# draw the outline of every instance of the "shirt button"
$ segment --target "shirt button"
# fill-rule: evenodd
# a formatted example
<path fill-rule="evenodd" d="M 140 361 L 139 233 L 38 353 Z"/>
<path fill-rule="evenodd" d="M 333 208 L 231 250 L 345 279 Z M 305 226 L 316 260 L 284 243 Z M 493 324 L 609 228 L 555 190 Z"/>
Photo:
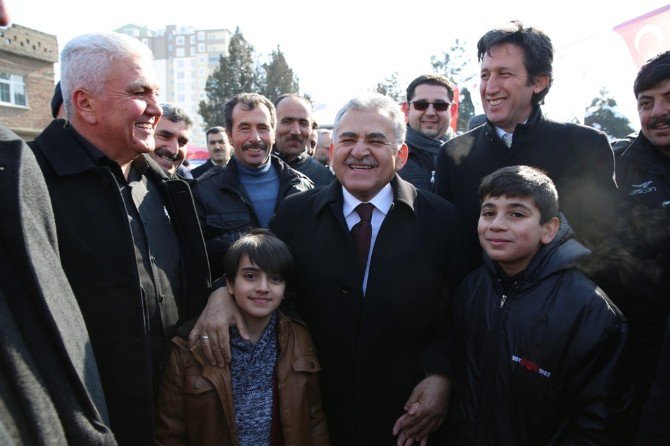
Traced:
<path fill-rule="evenodd" d="M 341 292 L 344 294 L 350 294 L 351 292 L 351 288 L 349 286 L 345 285 L 342 288 Z"/>
<path fill-rule="evenodd" d="M 165 299 L 165 294 L 163 293 L 162 292 L 159 296 L 159 303 L 163 303 L 163 302 Z"/>

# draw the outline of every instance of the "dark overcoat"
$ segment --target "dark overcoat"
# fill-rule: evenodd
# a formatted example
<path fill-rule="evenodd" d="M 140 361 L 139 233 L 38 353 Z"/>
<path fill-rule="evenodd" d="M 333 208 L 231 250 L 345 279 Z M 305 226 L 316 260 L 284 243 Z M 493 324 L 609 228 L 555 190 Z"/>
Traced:
<path fill-rule="evenodd" d="M 541 108 L 536 106 L 525 124 L 517 124 L 510 148 L 497 135 L 494 126 L 489 122 L 443 144 L 437 159 L 435 192 L 453 203 L 461 213 L 468 236 L 468 250 L 476 254 L 473 260 L 477 265 L 481 264 L 481 250 L 476 232 L 480 209 L 478 189 L 482 179 L 487 175 L 503 167 L 517 165 L 527 165 L 542 169 L 554 182 L 558 191 L 560 210 L 567 218 L 580 241 L 595 241 L 607 232 L 614 219 L 614 202 L 616 195 L 616 185 L 614 177 L 614 155 L 605 133 L 586 126 L 549 120 L 543 116 Z"/>
<path fill-rule="evenodd" d="M 146 312 L 128 215 L 114 175 L 109 167 L 96 165 L 77 139 L 64 126 L 64 120 L 55 120 L 30 144 L 44 173 L 54 211 L 62 263 L 88 327 L 110 415 L 112 428 L 120 444 L 153 444 L 153 399 L 151 353 Z M 189 186 L 182 180 L 168 179 L 160 168 L 147 156 L 143 155 L 149 167 L 145 176 L 159 186 L 164 205 L 177 235 L 181 256 L 182 296 L 176 296 L 181 321 L 194 317 L 205 305 L 209 283 L 209 270 L 203 241 Z"/>
<path fill-rule="evenodd" d="M 287 197 L 281 204 L 269 227 L 291 247 L 297 266 L 297 289 L 296 308 L 310 328 L 322 366 L 322 395 L 332 442 L 338 445 L 377 445 L 394 444 L 392 429 L 413 389 L 429 371 L 445 373 L 447 346 L 442 319 L 448 304 L 449 291 L 458 281 L 461 256 L 459 227 L 455 207 L 430 192 L 420 191 L 396 175 L 392 181 L 393 203 L 380 228 L 371 256 L 366 295 L 362 291 L 362 274 L 359 269 L 353 243 L 343 215 L 342 185 L 336 181 L 328 186 Z"/>
<path fill-rule="evenodd" d="M 37 444 L 112 445 L 116 443 L 108 425 L 107 411 L 94 356 L 83 318 L 59 260 L 55 225 L 46 185 L 32 152 L 17 136 L 0 125 L 0 244 L 0 364 L 0 444 Z"/>

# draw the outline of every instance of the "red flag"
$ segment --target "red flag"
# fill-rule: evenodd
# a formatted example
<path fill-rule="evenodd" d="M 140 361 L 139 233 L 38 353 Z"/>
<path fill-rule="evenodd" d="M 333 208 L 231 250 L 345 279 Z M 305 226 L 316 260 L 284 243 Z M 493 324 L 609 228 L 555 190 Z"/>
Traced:
<path fill-rule="evenodd" d="M 620 34 L 626 43 L 633 59 L 638 68 L 642 66 L 646 61 L 659 53 L 670 49 L 670 5 L 665 6 L 614 27 L 614 30 Z"/>

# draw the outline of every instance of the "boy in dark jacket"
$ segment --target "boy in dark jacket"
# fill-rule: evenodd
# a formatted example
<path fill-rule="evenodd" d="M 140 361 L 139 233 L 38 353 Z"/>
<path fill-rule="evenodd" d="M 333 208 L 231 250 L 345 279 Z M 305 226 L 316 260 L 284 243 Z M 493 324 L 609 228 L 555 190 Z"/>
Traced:
<path fill-rule="evenodd" d="M 251 339 L 244 340 L 235 328 L 231 328 L 232 362 L 221 368 L 209 364 L 197 351 L 189 351 L 186 339 L 179 337 L 172 339 L 175 345 L 159 396 L 156 427 L 158 445 L 217 445 L 242 446 L 307 445 L 314 446 L 329 445 L 325 416 L 321 406 L 318 381 L 319 365 L 310 335 L 304 324 L 277 310 L 283 299 L 293 271 L 293 258 L 287 246 L 267 230 L 256 229 L 234 243 L 227 253 L 224 262 L 228 292 L 235 300 L 244 318 Z M 199 342 L 210 342 L 209 336 L 202 336 Z"/>
<path fill-rule="evenodd" d="M 619 364 L 627 334 L 627 326 L 621 313 L 595 284 L 574 268 L 575 261 L 590 252 L 578 242 L 566 220 L 558 212 L 558 195 L 553 182 L 540 170 L 525 166 L 510 166 L 498 170 L 483 179 L 480 188 L 481 209 L 477 232 L 484 252 L 484 265 L 468 276 L 455 296 L 452 323 L 456 348 L 454 362 L 456 385 L 448 423 L 454 444 L 502 445 L 611 444 L 607 431 L 612 418 L 623 406 L 622 387 Z"/>

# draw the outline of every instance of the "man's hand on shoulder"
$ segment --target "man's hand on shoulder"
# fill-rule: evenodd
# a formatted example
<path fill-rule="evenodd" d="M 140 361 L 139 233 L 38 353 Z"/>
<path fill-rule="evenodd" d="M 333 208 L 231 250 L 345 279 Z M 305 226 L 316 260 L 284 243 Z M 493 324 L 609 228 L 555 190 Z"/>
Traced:
<path fill-rule="evenodd" d="M 231 361 L 231 354 L 229 329 L 231 325 L 235 325 L 243 338 L 248 339 L 248 334 L 241 314 L 233 298 L 225 286 L 217 289 L 211 294 L 205 307 L 189 335 L 189 348 L 198 349 L 211 365 L 222 367 Z"/>

